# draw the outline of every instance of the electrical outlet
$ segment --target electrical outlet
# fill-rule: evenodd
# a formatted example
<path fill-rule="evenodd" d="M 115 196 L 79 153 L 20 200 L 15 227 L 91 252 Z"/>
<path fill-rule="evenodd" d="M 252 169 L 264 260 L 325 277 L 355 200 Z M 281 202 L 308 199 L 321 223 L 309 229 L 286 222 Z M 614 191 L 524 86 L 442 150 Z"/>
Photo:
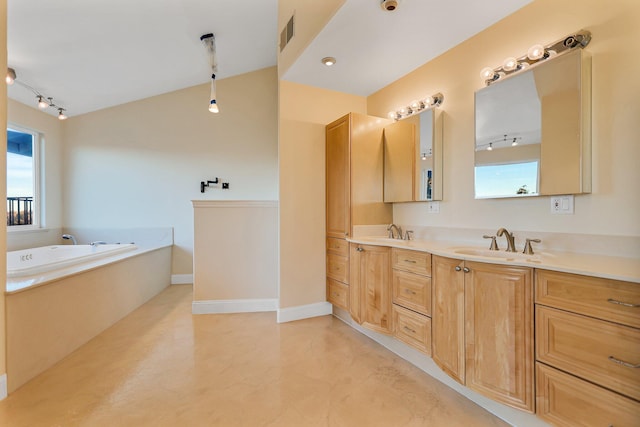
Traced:
<path fill-rule="evenodd" d="M 229 183 L 223 182 L 222 185 L 222 189 L 229 189 Z"/>
<path fill-rule="evenodd" d="M 574 195 L 564 195 L 562 196 L 553 196 L 550 198 L 551 202 L 551 214 L 574 214 Z"/>
<path fill-rule="evenodd" d="M 428 213 L 433 214 L 438 214 L 440 211 L 440 206 L 438 201 L 431 201 L 433 202 L 428 202 L 427 211 Z"/>

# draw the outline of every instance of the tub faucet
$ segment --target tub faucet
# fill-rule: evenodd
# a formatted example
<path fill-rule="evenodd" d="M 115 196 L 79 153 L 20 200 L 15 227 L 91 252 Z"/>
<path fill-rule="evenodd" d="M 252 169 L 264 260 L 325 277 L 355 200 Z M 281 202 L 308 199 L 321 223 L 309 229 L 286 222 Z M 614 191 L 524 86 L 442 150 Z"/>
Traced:
<path fill-rule="evenodd" d="M 63 233 L 62 238 L 66 240 L 71 240 L 73 244 L 73 245 L 77 245 L 77 241 L 75 237 L 73 235 L 69 234 L 64 234 Z"/>
<path fill-rule="evenodd" d="M 402 232 L 401 228 L 396 225 L 392 223 L 387 228 L 388 233 L 389 231 L 389 235 L 388 237 L 392 239 L 395 238 L 396 238 L 394 234 L 394 229 L 396 230 L 397 236 L 398 239 L 402 239 Z"/>
<path fill-rule="evenodd" d="M 105 241 L 94 241 L 89 244 L 92 246 L 105 245 L 108 243 Z"/>
<path fill-rule="evenodd" d="M 496 232 L 497 236 L 502 236 L 504 233 L 507 243 L 507 247 L 506 252 L 516 252 L 515 245 L 515 239 L 512 232 L 511 234 L 507 229 L 503 228 L 501 228 Z"/>

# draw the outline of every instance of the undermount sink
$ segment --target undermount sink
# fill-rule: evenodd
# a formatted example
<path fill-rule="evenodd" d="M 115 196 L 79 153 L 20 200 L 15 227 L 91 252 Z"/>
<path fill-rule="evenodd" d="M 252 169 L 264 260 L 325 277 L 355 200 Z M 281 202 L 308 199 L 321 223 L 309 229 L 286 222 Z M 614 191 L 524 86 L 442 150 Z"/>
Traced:
<path fill-rule="evenodd" d="M 485 249 L 464 247 L 462 248 L 456 248 L 452 251 L 457 254 L 478 257 L 490 258 L 508 261 L 518 261 L 537 262 L 541 262 L 541 254 L 526 254 L 518 252 L 508 252 L 501 250 L 498 251 Z"/>

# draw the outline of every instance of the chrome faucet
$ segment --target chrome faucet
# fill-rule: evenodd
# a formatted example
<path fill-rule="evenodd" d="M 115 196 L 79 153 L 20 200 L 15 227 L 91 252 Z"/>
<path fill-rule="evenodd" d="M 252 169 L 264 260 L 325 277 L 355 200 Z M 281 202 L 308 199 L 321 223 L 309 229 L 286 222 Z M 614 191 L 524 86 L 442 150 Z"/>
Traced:
<path fill-rule="evenodd" d="M 504 233 L 507 243 L 507 247 L 506 252 L 516 252 L 515 245 L 515 239 L 512 232 L 511 234 L 507 229 L 503 228 L 501 228 L 497 231 L 496 235 L 501 237 Z"/>
<path fill-rule="evenodd" d="M 402 239 L 402 229 L 396 225 L 392 223 L 386 228 L 389 233 L 388 237 L 392 239 L 394 238 L 401 239 Z M 397 238 L 394 234 L 394 229 L 396 230 L 397 236 Z"/>
<path fill-rule="evenodd" d="M 62 238 L 66 240 L 71 240 L 73 244 L 73 245 L 77 245 L 77 241 L 75 237 L 73 235 L 69 234 L 64 234 L 63 233 Z"/>

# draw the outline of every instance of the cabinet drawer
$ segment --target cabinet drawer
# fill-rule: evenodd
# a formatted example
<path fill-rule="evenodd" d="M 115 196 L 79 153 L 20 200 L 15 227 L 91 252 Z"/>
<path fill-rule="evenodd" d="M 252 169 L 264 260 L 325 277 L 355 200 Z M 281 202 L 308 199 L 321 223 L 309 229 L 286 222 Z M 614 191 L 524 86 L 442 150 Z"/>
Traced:
<path fill-rule="evenodd" d="M 630 365 L 640 364 L 640 330 L 620 325 L 545 307 L 536 306 L 536 350 L 537 360 L 635 399 L 640 399 L 640 368 L 621 365 L 621 360 Z"/>
<path fill-rule="evenodd" d="M 431 316 L 431 278 L 399 270 L 393 270 L 392 276 L 393 302 L 404 307 L 420 312 L 422 314 Z"/>
<path fill-rule="evenodd" d="M 588 427 L 617 426 L 637 426 L 640 419 L 640 403 L 634 401 L 592 384 L 539 363 L 536 364 L 537 391 L 536 400 L 537 416 L 556 426 L 565 427 L 583 426 Z"/>
<path fill-rule="evenodd" d="M 393 304 L 393 314 L 394 336 L 405 343 L 414 347 L 428 355 L 431 355 L 431 320 L 430 318 Z"/>
<path fill-rule="evenodd" d="M 349 250 L 349 243 L 344 239 L 331 238 L 327 238 L 326 243 L 327 252 L 331 252 L 341 256 L 347 257 Z"/>
<path fill-rule="evenodd" d="M 431 254 L 423 252 L 392 248 L 392 268 L 399 269 L 429 276 L 431 276 Z"/>
<path fill-rule="evenodd" d="M 349 270 L 349 264 L 348 259 L 349 258 L 329 253 L 327 255 L 327 277 L 348 284 Z"/>
<path fill-rule="evenodd" d="M 536 270 L 536 302 L 542 304 L 618 323 L 640 328 L 640 285 L 634 283 L 542 270 Z"/>
<path fill-rule="evenodd" d="M 344 284 L 331 279 L 327 279 L 327 301 L 333 304 L 346 310 L 350 309 L 349 308 L 349 287 Z"/>

